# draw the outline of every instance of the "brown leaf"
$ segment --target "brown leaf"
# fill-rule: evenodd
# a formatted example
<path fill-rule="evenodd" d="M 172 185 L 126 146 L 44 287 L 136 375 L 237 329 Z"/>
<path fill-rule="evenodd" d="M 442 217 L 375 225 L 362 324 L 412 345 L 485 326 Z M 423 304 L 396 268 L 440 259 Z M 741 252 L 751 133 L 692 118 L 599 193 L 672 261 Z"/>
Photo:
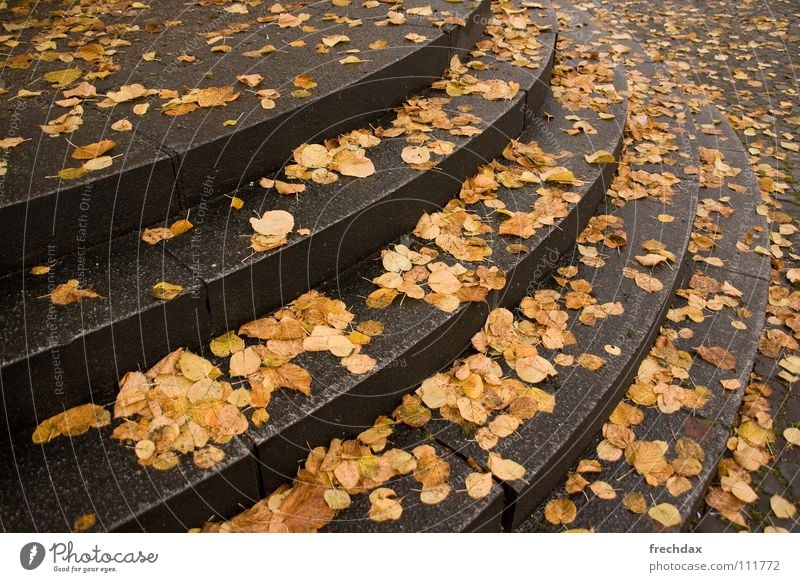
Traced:
<path fill-rule="evenodd" d="M 58 285 L 49 296 L 52 303 L 56 305 L 65 305 L 80 301 L 82 299 L 100 298 L 101 296 L 91 289 L 79 289 L 79 281 L 76 279 L 71 279 L 66 283 Z"/>
<path fill-rule="evenodd" d="M 734 355 L 724 348 L 717 346 L 713 347 L 705 346 L 700 346 L 696 348 L 696 351 L 701 358 L 720 369 L 725 370 L 734 370 L 736 367 L 736 360 Z"/>
<path fill-rule="evenodd" d="M 561 498 L 549 501 L 546 505 L 544 511 L 544 515 L 546 520 L 553 525 L 565 525 L 570 523 L 576 519 L 577 511 L 575 504 L 569 498 Z"/>
<path fill-rule="evenodd" d="M 97 158 L 114 148 L 116 144 L 113 140 L 105 139 L 100 141 L 76 148 L 71 155 L 72 159 L 87 160 Z"/>
<path fill-rule="evenodd" d="M 157 299 L 166 300 L 168 301 L 173 299 L 182 293 L 183 289 L 181 285 L 169 283 L 170 282 L 162 281 L 155 284 L 151 289 L 151 294 Z"/>

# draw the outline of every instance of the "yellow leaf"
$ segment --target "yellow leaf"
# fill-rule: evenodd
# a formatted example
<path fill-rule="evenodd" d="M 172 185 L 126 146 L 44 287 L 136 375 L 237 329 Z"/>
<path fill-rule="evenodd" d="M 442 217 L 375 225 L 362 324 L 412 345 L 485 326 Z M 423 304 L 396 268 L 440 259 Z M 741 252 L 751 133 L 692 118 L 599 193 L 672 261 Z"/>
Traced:
<path fill-rule="evenodd" d="M 770 506 L 776 517 L 783 519 L 793 519 L 797 513 L 795 505 L 778 494 L 774 494 L 770 499 Z"/>
<path fill-rule="evenodd" d="M 606 150 L 599 150 L 591 154 L 584 155 L 586 162 L 590 164 L 598 164 L 615 163 L 615 159 L 614 155 Z"/>
<path fill-rule="evenodd" d="M 800 446 L 800 429 L 793 427 L 789 427 L 783 431 L 783 436 L 788 443 L 795 446 Z"/>
<path fill-rule="evenodd" d="M 578 182 L 571 170 L 564 167 L 554 167 L 540 174 L 539 178 L 544 182 L 550 182 L 568 184 L 573 184 Z"/>
<path fill-rule="evenodd" d="M 345 509 L 351 505 L 351 499 L 349 495 L 346 491 L 339 489 L 327 489 L 324 494 L 324 500 L 332 510 L 340 510 Z"/>
<path fill-rule="evenodd" d="M 403 509 L 393 490 L 388 488 L 378 488 L 370 493 L 369 498 L 371 506 L 367 516 L 372 520 L 378 522 L 397 520 L 401 517 Z"/>
<path fill-rule="evenodd" d="M 70 84 L 81 76 L 82 72 L 81 68 L 69 68 L 50 72 L 43 74 L 43 79 L 47 82 L 55 85 L 59 87 L 64 87 Z"/>
<path fill-rule="evenodd" d="M 215 338 L 210 343 L 210 348 L 213 354 L 219 357 L 227 357 L 231 354 L 243 350 L 245 347 L 245 343 L 235 332 L 231 331 Z"/>
<path fill-rule="evenodd" d="M 113 158 L 110 156 L 102 156 L 86 161 L 82 166 L 82 168 L 88 171 L 95 171 L 103 169 L 110 167 L 113 163 Z"/>
<path fill-rule="evenodd" d="M 575 504 L 569 498 L 561 498 L 549 501 L 546 505 L 544 511 L 544 515 L 546 520 L 553 525 L 565 525 L 570 523 L 576 519 L 577 511 Z"/>
<path fill-rule="evenodd" d="M 639 491 L 626 494 L 623 499 L 623 506 L 630 511 L 637 514 L 643 514 L 647 509 L 647 502 L 645 496 Z"/>
<path fill-rule="evenodd" d="M 151 290 L 152 295 L 157 299 L 167 300 L 171 300 L 178 296 L 183 291 L 183 287 L 177 284 L 173 284 L 165 281 L 161 281 L 153 286 Z"/>
<path fill-rule="evenodd" d="M 666 527 L 673 527 L 679 525 L 682 520 L 680 513 L 674 505 L 667 503 L 661 503 L 649 509 L 648 514 L 650 517 Z"/>
<path fill-rule="evenodd" d="M 468 475 L 465 482 L 467 493 L 472 499 L 480 499 L 486 496 L 490 493 L 492 486 L 492 477 L 491 473 L 485 473 L 473 472 Z"/>
<path fill-rule="evenodd" d="M 229 370 L 231 376 L 249 376 L 257 371 L 261 366 L 261 358 L 256 350 L 252 346 L 233 353 L 230 359 Z"/>
<path fill-rule="evenodd" d="M 294 226 L 294 217 L 289 213 L 282 210 L 266 211 L 260 218 L 251 218 L 250 223 L 254 230 L 259 234 L 272 237 L 283 237 L 293 230 Z"/>
<path fill-rule="evenodd" d="M 424 146 L 406 146 L 401 153 L 401 157 L 407 164 L 422 164 L 428 162 L 430 159 L 430 151 L 428 147 Z"/>
<path fill-rule="evenodd" d="M 510 481 L 522 479 L 526 472 L 524 468 L 513 460 L 507 459 L 503 459 L 498 453 L 489 453 L 488 463 L 488 467 L 497 478 L 506 481 Z"/>
<path fill-rule="evenodd" d="M 58 172 L 58 176 L 61 178 L 66 180 L 77 179 L 86 174 L 87 170 L 83 167 L 77 167 L 73 168 L 64 168 Z"/>
<path fill-rule="evenodd" d="M 212 371 L 214 366 L 208 360 L 188 351 L 182 351 L 179 361 L 179 364 L 182 374 L 191 380 L 196 381 L 207 378 Z"/>
<path fill-rule="evenodd" d="M 604 481 L 595 481 L 588 486 L 596 496 L 606 500 L 615 499 L 616 497 L 616 492 L 611 485 Z"/>

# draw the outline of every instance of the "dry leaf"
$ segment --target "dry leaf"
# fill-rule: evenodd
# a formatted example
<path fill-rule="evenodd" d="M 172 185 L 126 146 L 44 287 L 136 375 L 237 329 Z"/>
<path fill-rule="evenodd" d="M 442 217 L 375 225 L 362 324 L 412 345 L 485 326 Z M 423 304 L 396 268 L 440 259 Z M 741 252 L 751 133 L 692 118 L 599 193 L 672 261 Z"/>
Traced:
<path fill-rule="evenodd" d="M 736 367 L 736 360 L 734 355 L 724 348 L 717 346 L 713 347 L 705 346 L 700 346 L 695 348 L 698 355 L 706 361 L 720 369 L 725 370 L 734 370 Z"/>
<path fill-rule="evenodd" d="M 510 481 L 523 479 L 526 471 L 522 466 L 510 459 L 504 459 L 496 453 L 489 453 L 487 465 L 493 474 L 499 479 L 506 481 Z"/>
<path fill-rule="evenodd" d="M 473 472 L 468 475 L 465 482 L 467 493 L 472 499 L 480 499 L 486 496 L 490 493 L 492 486 L 492 473 L 485 473 Z"/>
<path fill-rule="evenodd" d="M 73 523 L 73 531 L 85 531 L 90 529 L 94 527 L 96 523 L 96 513 L 88 513 L 76 517 Z"/>
<path fill-rule="evenodd" d="M 577 511 L 575 504 L 569 498 L 561 498 L 549 501 L 546 505 L 544 511 L 545 520 L 554 525 L 565 525 L 570 523 L 576 519 Z"/>
<path fill-rule="evenodd" d="M 680 513 L 674 505 L 667 503 L 661 503 L 649 509 L 648 514 L 650 517 L 666 527 L 673 527 L 679 525 L 682 520 Z"/>
<path fill-rule="evenodd" d="M 90 289 L 79 289 L 79 281 L 76 279 L 71 279 L 66 283 L 58 285 L 49 296 L 53 304 L 60 305 L 65 305 L 79 301 L 82 299 L 100 298 L 100 295 Z"/>
<path fill-rule="evenodd" d="M 776 517 L 783 519 L 793 519 L 797 513 L 795 505 L 778 494 L 774 494 L 770 499 L 770 506 Z"/>
<path fill-rule="evenodd" d="M 645 497 L 641 492 L 635 491 L 625 495 L 623 499 L 623 506 L 630 511 L 636 514 L 644 514 L 647 510 L 647 501 Z"/>
<path fill-rule="evenodd" d="M 183 290 L 182 285 L 174 284 L 164 281 L 162 281 L 155 284 L 151 289 L 151 293 L 156 299 L 167 300 L 171 300 L 181 294 Z"/>

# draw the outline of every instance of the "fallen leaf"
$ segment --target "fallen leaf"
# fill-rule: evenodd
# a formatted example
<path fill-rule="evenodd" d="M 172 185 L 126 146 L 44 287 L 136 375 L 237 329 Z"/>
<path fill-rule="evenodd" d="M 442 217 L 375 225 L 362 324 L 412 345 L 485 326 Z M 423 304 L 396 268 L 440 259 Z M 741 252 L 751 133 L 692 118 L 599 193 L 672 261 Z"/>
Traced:
<path fill-rule="evenodd" d="M 776 517 L 783 519 L 793 519 L 797 513 L 796 506 L 785 498 L 775 493 L 770 499 L 770 506 Z"/>
<path fill-rule="evenodd" d="M 667 503 L 661 503 L 649 509 L 648 514 L 650 517 L 666 527 L 673 527 L 679 525 L 682 520 L 680 513 L 674 505 Z"/>
<path fill-rule="evenodd" d="M 577 513 L 577 509 L 574 503 L 569 498 L 562 498 L 549 501 L 546 505 L 544 511 L 545 520 L 554 525 L 565 525 L 570 523 L 575 520 Z"/>
<path fill-rule="evenodd" d="M 155 284 L 151 289 L 151 294 L 157 299 L 166 300 L 168 301 L 173 299 L 182 293 L 183 289 L 181 285 L 169 283 L 170 282 L 162 281 Z"/>
<path fill-rule="evenodd" d="M 341 489 L 327 489 L 324 494 L 324 499 L 330 508 L 336 511 L 343 510 L 350 506 L 351 502 L 351 498 L 347 492 Z"/>
<path fill-rule="evenodd" d="M 591 154 L 583 155 L 586 162 L 590 164 L 600 164 L 615 163 L 615 159 L 614 154 L 605 150 L 599 150 Z"/>
<path fill-rule="evenodd" d="M 73 531 L 85 531 L 90 529 L 95 526 L 96 522 L 96 513 L 88 513 L 76 517 L 73 523 Z"/>
<path fill-rule="evenodd" d="M 65 305 L 80 301 L 82 299 L 100 298 L 100 295 L 90 289 L 79 289 L 79 281 L 76 279 L 71 279 L 66 283 L 58 285 L 49 296 L 52 303 L 58 305 Z"/>
<path fill-rule="evenodd" d="M 391 488 L 378 488 L 370 493 L 369 498 L 371 505 L 368 516 L 372 521 L 379 522 L 397 520 L 401 517 L 403 510 L 399 499 L 396 498 L 396 494 Z"/>
<path fill-rule="evenodd" d="M 526 471 L 523 467 L 514 461 L 509 459 L 504 459 L 496 453 L 489 453 L 487 465 L 493 474 L 499 479 L 506 481 L 510 481 L 523 479 Z"/>
<path fill-rule="evenodd" d="M 636 514 L 644 514 L 647 510 L 647 501 L 645 497 L 641 492 L 635 491 L 636 492 L 631 492 L 625 495 L 623 499 L 623 506 L 630 511 Z"/>
<path fill-rule="evenodd" d="M 734 355 L 724 348 L 717 346 L 712 347 L 708 346 L 700 346 L 694 349 L 701 358 L 718 368 L 722 370 L 734 370 L 736 367 L 736 360 Z"/>
<path fill-rule="evenodd" d="M 467 493 L 472 499 L 480 499 L 486 496 L 490 493 L 492 486 L 492 473 L 485 473 L 473 472 L 468 475 L 465 482 Z"/>

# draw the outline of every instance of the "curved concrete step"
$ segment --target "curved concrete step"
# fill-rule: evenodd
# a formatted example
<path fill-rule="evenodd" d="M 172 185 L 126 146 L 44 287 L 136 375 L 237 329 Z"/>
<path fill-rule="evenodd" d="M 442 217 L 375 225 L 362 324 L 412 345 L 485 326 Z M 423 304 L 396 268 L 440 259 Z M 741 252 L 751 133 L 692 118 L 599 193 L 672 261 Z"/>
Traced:
<path fill-rule="evenodd" d="M 674 496 L 663 484 L 654 488 L 624 460 L 613 462 L 600 461 L 602 472 L 582 475 L 590 481 L 600 480 L 611 484 L 619 491 L 616 499 L 606 500 L 591 494 L 568 495 L 562 483 L 551 492 L 547 500 L 570 497 L 577 505 L 577 518 L 567 526 L 612 532 L 647 532 L 689 528 L 697 517 L 708 488 L 717 477 L 717 464 L 726 453 L 731 429 L 749 383 L 763 323 L 769 283 L 770 258 L 753 252 L 744 254 L 736 247 L 746 239 L 741 234 L 748 232 L 753 236 L 752 245 L 768 245 L 767 220 L 754 212 L 754 204 L 760 203 L 759 186 L 741 148 L 740 152 L 724 150 L 725 163 L 743 170 L 737 178 L 729 178 L 721 187 L 700 189 L 702 200 L 720 201 L 733 210 L 731 216 L 713 215 L 712 221 L 722 234 L 712 254 L 724 262 L 723 268 L 702 264 L 690 268 L 694 276 L 710 277 L 703 285 L 730 285 L 741 293 L 731 295 L 738 303 L 737 308 L 723 307 L 717 311 L 704 310 L 704 320 L 700 323 L 676 314 L 680 322 L 666 321 L 661 333 L 676 333 L 680 329 L 692 331 L 691 337 L 674 339 L 674 347 L 692 355 L 687 378 L 679 382 L 685 388 L 706 387 L 711 394 L 704 406 L 691 410 L 683 409 L 667 414 L 654 407 L 638 407 L 644 414 L 641 422 L 631 427 L 638 441 L 664 441 L 669 447 L 667 459 L 677 456 L 676 444 L 680 438 L 691 438 L 703 448 L 702 470 L 696 475 L 688 475 L 690 489 Z M 624 496 L 632 492 L 642 493 L 649 507 L 662 503 L 672 504 L 680 512 L 680 524 L 667 528 L 647 515 L 630 512 L 623 504 Z M 720 369 L 694 353 L 697 346 L 720 347 L 735 356 L 735 368 L 731 370 Z M 521 526 L 522 531 L 558 530 L 544 519 L 543 503 L 530 520 Z M 687 306 L 687 295 L 696 291 L 687 289 L 672 298 L 670 309 L 676 312 Z M 598 434 L 581 454 L 580 459 L 597 459 L 595 449 L 603 437 Z M 716 141 L 708 137 L 699 137 L 698 146 L 715 149 Z M 724 292 L 712 290 L 706 298 L 725 296 Z M 730 183 L 747 188 L 742 193 L 729 188 Z M 745 256 L 748 270 L 741 270 L 737 265 Z M 732 389 L 723 389 L 722 381 L 733 381 Z M 734 321 L 744 323 L 744 329 L 730 325 Z M 626 397 L 625 404 L 636 407 L 636 403 Z"/>
<path fill-rule="evenodd" d="M 475 0 L 455 7 L 442 0 L 426 2 L 437 10 L 429 15 L 409 15 L 401 26 L 378 26 L 391 7 L 382 4 L 373 9 L 334 6 L 326 2 L 294 6 L 291 18 L 308 17 L 303 24 L 275 20 L 278 16 L 261 8 L 242 14 L 226 11 L 225 6 L 186 4 L 180 0 L 166 0 L 141 10 L 113 9 L 102 15 L 106 24 L 117 27 L 124 39 L 104 56 L 121 69 L 103 78 L 89 76 L 99 96 L 82 102 L 84 125 L 68 138 L 75 146 L 110 139 L 116 142 L 113 165 L 70 180 L 54 178 L 64 168 L 82 165 L 69 157 L 74 149 L 64 136 L 46 137 L 37 126 L 71 111 L 54 103 L 63 98 L 61 91 L 41 79 L 45 73 L 66 69 L 59 59 L 35 61 L 26 69 L 6 67 L 0 73 L 5 86 L 42 92 L 39 96 L 13 99 L 9 92 L 0 111 L 0 135 L 31 138 L 11 150 L 0 215 L 6 226 L 0 246 L 0 273 L 55 258 L 164 219 L 280 167 L 297 144 L 358 127 L 380 116 L 442 75 L 452 51 L 471 47 L 484 28 L 490 9 L 490 0 Z M 135 83 L 150 89 L 170 89 L 182 95 L 191 89 L 231 85 L 240 97 L 224 106 L 206 107 L 183 116 L 169 117 L 159 111 L 167 98 L 143 97 L 114 105 L 103 98 L 104 94 Z M 317 84 L 306 98 L 290 97 L 296 75 L 311 74 Z M 262 88 L 277 89 L 281 94 L 273 109 L 263 109 L 255 92 Z M 323 38 L 346 35 L 353 40 L 319 53 Z M 266 81 L 251 89 L 237 81 L 238 75 L 261 74 Z M 360 51 L 361 64 L 342 64 L 343 47 Z M 24 54 L 34 30 L 23 30 L 17 53 Z M 125 118 L 133 125 L 132 133 L 112 130 L 111 125 Z M 150 110 L 140 115 L 133 112 L 132 104 L 150 102 Z M 83 76 L 92 73 L 92 63 L 76 59 Z M 261 56 L 244 56 L 267 45 L 276 49 Z M 369 49 L 369 43 L 386 40 L 386 49 Z M 185 54 L 196 58 L 194 62 L 178 61 Z M 156 53 L 152 60 L 143 59 L 143 53 Z"/>
<path fill-rule="evenodd" d="M 270 421 L 259 428 L 252 427 L 240 441 L 250 441 L 258 461 L 244 448 L 227 449 L 223 476 L 234 489 L 251 492 L 254 481 L 259 482 L 262 495 L 293 474 L 298 460 L 305 456 L 307 442 L 322 442 L 370 424 L 377 415 L 391 409 L 403 393 L 453 359 L 485 320 L 487 304 L 471 303 L 449 315 L 424 303 L 409 300 L 386 311 L 368 309 L 362 299 L 375 288 L 369 280 L 383 272 L 380 263 L 370 257 L 323 288 L 346 302 L 359 320 L 376 319 L 384 323 L 385 333 L 372 339 L 368 352 L 379 361 L 376 370 L 363 376 L 353 376 L 308 353 L 296 359 L 314 378 L 311 397 L 276 392 L 270 404 Z M 104 459 L 95 448 L 108 438 L 108 429 L 101 429 L 99 437 L 92 436 L 85 450 L 79 439 L 38 448 L 20 437 L 10 448 L 16 459 L 6 460 L 7 466 L 31 467 L 18 475 L 9 470 L 9 500 L 23 508 L 22 490 L 33 499 L 8 525 L 10 529 L 31 529 L 32 519 L 40 529 L 62 529 L 70 523 L 51 507 L 57 501 L 48 490 L 30 479 L 46 457 L 64 455 L 65 447 L 74 447 L 72 455 L 83 463 L 82 471 L 88 471 L 91 464 L 104 463 L 110 466 L 96 471 L 101 481 L 86 483 L 87 492 L 69 507 L 85 506 L 90 497 L 96 510 L 109 513 L 103 524 L 106 529 L 127 529 L 138 524 L 147 529 L 176 529 L 176 524 L 199 525 L 198 510 L 224 517 L 229 504 L 222 503 L 222 510 L 213 505 L 215 497 L 199 508 L 193 489 L 195 482 L 219 479 L 216 469 L 196 478 L 190 468 L 181 491 L 165 486 L 161 497 L 148 492 L 141 501 L 126 508 L 119 503 L 120 488 L 104 481 L 116 474 L 131 475 L 130 484 L 146 478 L 156 491 L 161 491 L 162 474 L 139 468 L 129 450 L 127 459 L 111 456 Z M 511 305 L 524 295 L 531 280 L 543 278 L 548 270 L 540 268 L 542 259 L 570 247 L 609 184 L 614 165 L 588 165 L 581 154 L 601 149 L 618 151 L 622 128 L 612 120 L 599 136 L 569 136 L 560 130 L 570 127 L 556 104 L 548 99 L 544 109 L 554 115 L 552 122 L 533 122 L 523 135 L 523 140 L 540 139 L 543 149 L 574 154 L 559 161 L 583 181 L 574 189 L 581 200 L 570 206 L 568 216 L 525 241 L 531 250 L 525 255 L 511 254 L 505 249 L 510 240 L 504 236 L 489 240 L 496 264 L 508 270 L 509 286 L 488 296 L 489 305 Z M 510 208 L 528 208 L 537 197 L 534 186 L 511 191 L 501 188 L 500 197 Z M 481 218 L 496 229 L 502 219 L 487 207 L 477 206 Z M 81 482 L 75 466 L 57 477 L 54 481 Z M 615 119 L 624 118 L 625 103 L 611 106 Z M 227 495 L 245 506 L 242 495 Z M 470 522 L 463 527 L 479 528 L 482 524 Z M 396 242 L 412 243 L 406 236 Z M 120 445 L 106 441 L 108 447 Z"/>
<path fill-rule="evenodd" d="M 667 460 L 676 458 L 678 439 L 690 439 L 700 445 L 704 454 L 698 474 L 686 474 L 688 489 L 675 485 L 675 496 L 663 483 L 653 488 L 625 459 L 614 462 L 600 461 L 601 471 L 579 474 L 586 482 L 603 481 L 617 490 L 614 499 L 604 499 L 589 492 L 569 495 L 562 480 L 546 497 L 530 519 L 519 525 L 518 531 L 558 531 L 564 527 L 616 532 L 649 532 L 689 528 L 695 521 L 708 488 L 717 476 L 717 463 L 725 453 L 732 426 L 748 384 L 763 324 L 770 274 L 770 257 L 755 250 L 769 247 L 769 231 L 766 220 L 755 211 L 761 200 L 759 185 L 749 165 L 749 159 L 735 133 L 721 114 L 708 100 L 694 99 L 694 107 L 687 130 L 696 151 L 710 157 L 706 164 L 714 165 L 715 151 L 721 154 L 723 163 L 742 170 L 739 176 L 715 178 L 709 165 L 690 167 L 695 174 L 709 173 L 702 180 L 698 194 L 700 201 L 692 235 L 691 263 L 687 265 L 690 275 L 710 278 L 696 285 L 709 285 L 708 299 L 727 295 L 736 306 L 703 310 L 704 320 L 697 322 L 682 316 L 680 310 L 687 306 L 687 297 L 699 291 L 687 288 L 670 299 L 670 316 L 660 333 L 674 336 L 674 347 L 691 355 L 687 378 L 679 382 L 681 386 L 689 389 L 701 386 L 709 390 L 707 402 L 694 409 L 680 409 L 672 413 L 661 412 L 657 407 L 640 407 L 641 421 L 630 427 L 638 441 L 662 441 L 668 445 Z M 625 496 L 633 493 L 643 495 L 645 509 L 664 502 L 673 505 L 680 514 L 680 522 L 667 528 L 646 513 L 635 513 L 625 507 Z M 648 60 L 636 42 L 629 38 L 625 43 L 632 51 L 633 59 L 627 61 L 630 68 L 667 86 L 682 82 Z M 575 519 L 561 527 L 549 524 L 543 513 L 547 502 L 568 497 L 572 500 L 577 508 Z M 735 368 L 728 370 L 717 367 L 694 353 L 697 346 L 720 347 L 735 356 Z M 603 438 L 602 434 L 594 436 L 579 459 L 598 461 L 597 446 Z M 702 250 L 697 235 L 715 239 L 712 249 Z M 565 475 L 577 481 L 577 467 L 570 465 L 573 471 Z M 734 288 L 727 293 L 719 290 L 725 282 Z M 638 407 L 628 396 L 623 401 L 627 406 Z M 676 334 L 680 328 L 687 337 Z M 726 390 L 721 381 L 729 383 Z"/>
<path fill-rule="evenodd" d="M 101 402 L 112 398 L 116 381 L 125 370 L 150 366 L 171 348 L 197 345 L 295 297 L 347 268 L 395 237 L 411 229 L 422 211 L 444 204 L 478 165 L 500 153 L 507 140 L 518 135 L 541 101 L 549 76 L 556 35 L 542 34 L 542 67 L 528 71 L 486 55 L 487 70 L 475 74 L 482 79 L 502 78 L 518 82 L 522 90 L 511 100 L 489 101 L 473 94 L 454 98 L 447 108 L 449 116 L 461 115 L 460 106 L 481 118 L 478 134 L 464 137 L 438 129 L 431 135 L 455 143 L 454 151 L 439 160 L 433 170 L 417 171 L 401 161 L 400 153 L 406 142 L 404 138 L 385 139 L 367 152 L 377 169 L 370 178 L 343 178 L 331 185 L 310 184 L 300 197 L 282 196 L 252 184 L 236 190 L 236 196 L 246 201 L 242 211 L 233 210 L 227 197 L 199 204 L 187 215 L 196 226 L 188 233 L 154 247 L 140 241 L 136 232 L 63 258 L 44 276 L 22 271 L 0 280 L 9 317 L 2 357 L 2 381 L 8 395 L 15 387 L 26 386 L 25 393 L 5 399 L 10 431 L 35 423 L 36 416 L 45 417 L 92 397 Z M 254 253 L 250 245 L 250 211 L 285 209 L 294 216 L 297 228 L 308 226 L 311 236 L 292 236 L 288 244 L 266 252 Z M 75 277 L 104 297 L 64 306 L 52 306 L 46 298 L 53 287 Z M 183 295 L 165 303 L 154 299 L 149 289 L 160 280 L 183 285 Z M 56 375 L 60 388 L 54 392 L 51 386 Z M 429 92 L 422 95 L 434 97 L 442 93 Z"/>

